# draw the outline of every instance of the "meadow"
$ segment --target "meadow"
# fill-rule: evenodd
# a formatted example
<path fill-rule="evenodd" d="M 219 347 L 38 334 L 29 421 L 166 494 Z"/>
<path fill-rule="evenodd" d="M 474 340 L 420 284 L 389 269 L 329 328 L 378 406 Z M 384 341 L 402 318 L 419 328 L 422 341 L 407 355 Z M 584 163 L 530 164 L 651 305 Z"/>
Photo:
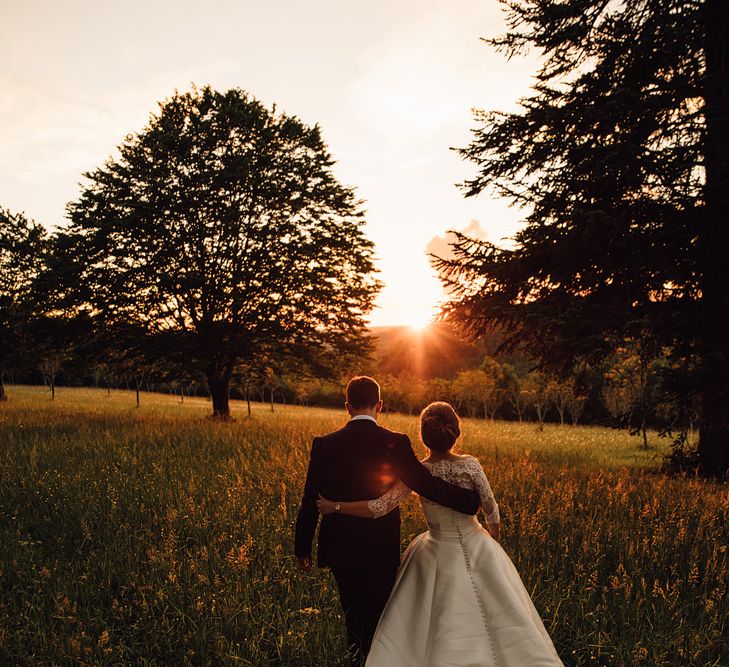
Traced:
<path fill-rule="evenodd" d="M 293 526 L 302 488 L 311 437 L 344 422 L 344 412 L 310 408 L 255 405 L 250 420 L 236 402 L 233 423 L 217 423 L 207 418 L 211 406 L 206 400 L 143 394 L 141 409 L 135 409 L 132 392 L 59 388 L 54 403 L 41 387 L 9 387 L 10 402 L 0 405 L 0 664 L 279 665 L 313 666 L 344 665 L 343 624 L 332 577 L 327 571 L 297 572 L 291 555 Z M 566 665 L 729 665 L 729 488 L 692 478 L 670 479 L 655 472 L 668 444 L 653 437 L 653 449 L 641 451 L 639 438 L 606 428 L 505 423 L 465 420 L 462 449 L 481 458 L 502 510 L 502 543 L 519 570 Z M 410 499 L 403 512 L 402 547 L 425 528 L 417 502 Z M 382 422 L 417 439 L 417 418 L 384 414 Z"/>

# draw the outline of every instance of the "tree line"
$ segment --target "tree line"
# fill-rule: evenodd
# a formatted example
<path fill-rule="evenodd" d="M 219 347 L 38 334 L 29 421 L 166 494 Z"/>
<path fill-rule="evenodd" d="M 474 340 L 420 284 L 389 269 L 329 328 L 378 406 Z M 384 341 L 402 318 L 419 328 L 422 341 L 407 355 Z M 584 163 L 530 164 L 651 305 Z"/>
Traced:
<path fill-rule="evenodd" d="M 514 355 L 506 359 L 486 354 L 480 364 L 469 364 L 445 377 L 424 377 L 413 374 L 407 364 L 398 372 L 382 371 L 375 356 L 369 357 L 359 369 L 378 378 L 382 387 L 386 412 L 418 413 L 426 403 L 437 400 L 448 400 L 464 417 L 537 422 L 540 426 L 549 421 L 564 424 L 600 424 L 627 428 L 641 435 L 644 447 L 648 448 L 648 428 L 664 430 L 676 427 L 677 409 L 662 387 L 662 371 L 667 360 L 661 360 L 644 367 L 636 348 L 621 348 L 597 366 L 583 365 L 564 377 L 546 374 L 536 368 L 534 360 Z M 56 382 L 60 374 L 67 386 L 88 386 L 105 389 L 109 394 L 120 389 L 135 392 L 138 407 L 142 391 L 174 394 L 183 403 L 187 397 L 211 397 L 205 373 L 162 357 L 155 359 L 130 358 L 121 350 L 102 345 L 89 325 L 84 331 L 77 323 L 66 321 L 65 339 L 59 337 L 58 321 L 54 330 L 48 331 L 48 323 L 31 322 L 24 342 L 33 356 L 26 355 L 22 363 L 4 367 L 13 381 L 35 383 L 40 377 L 54 398 Z M 324 406 L 341 408 L 349 369 L 339 376 L 301 373 L 285 360 L 273 360 L 263 357 L 252 363 L 238 364 L 231 378 L 229 398 L 244 401 L 250 416 L 252 401 L 269 404 L 272 412 L 276 405 Z M 690 428 L 695 427 L 697 412 L 691 416 Z"/>

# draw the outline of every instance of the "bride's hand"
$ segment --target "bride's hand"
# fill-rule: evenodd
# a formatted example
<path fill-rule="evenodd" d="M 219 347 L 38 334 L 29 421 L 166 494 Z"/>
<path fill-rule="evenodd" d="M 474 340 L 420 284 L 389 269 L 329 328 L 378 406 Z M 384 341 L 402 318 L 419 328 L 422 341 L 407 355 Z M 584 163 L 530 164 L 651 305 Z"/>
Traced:
<path fill-rule="evenodd" d="M 335 512 L 335 502 L 329 500 L 325 498 L 319 493 L 319 497 L 316 502 L 319 512 L 323 515 L 327 515 Z"/>

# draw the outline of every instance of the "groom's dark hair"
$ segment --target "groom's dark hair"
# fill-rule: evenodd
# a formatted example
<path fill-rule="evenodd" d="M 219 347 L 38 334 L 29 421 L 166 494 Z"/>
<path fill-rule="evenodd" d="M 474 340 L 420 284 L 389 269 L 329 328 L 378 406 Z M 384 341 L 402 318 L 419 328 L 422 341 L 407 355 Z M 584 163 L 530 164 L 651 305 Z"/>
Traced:
<path fill-rule="evenodd" d="M 373 378 L 365 376 L 356 376 L 351 379 L 346 388 L 346 401 L 355 409 L 373 408 L 380 401 L 380 386 Z"/>

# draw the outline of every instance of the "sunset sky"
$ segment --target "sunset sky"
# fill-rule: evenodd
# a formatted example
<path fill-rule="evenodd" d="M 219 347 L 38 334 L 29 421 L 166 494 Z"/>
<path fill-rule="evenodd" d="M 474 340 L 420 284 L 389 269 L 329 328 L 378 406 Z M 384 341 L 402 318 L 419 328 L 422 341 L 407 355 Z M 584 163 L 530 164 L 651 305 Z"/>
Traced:
<path fill-rule="evenodd" d="M 104 3 L 75 0 L 53 2 L 0 0 L 0 87 L 0 205 L 26 214 L 51 228 L 64 222 L 64 205 L 78 195 L 81 173 L 102 164 L 128 132 L 140 131 L 157 104 L 175 90 L 208 84 L 220 90 L 239 86 L 266 103 L 312 124 L 318 122 L 337 162 L 335 172 L 342 182 L 356 187 L 367 207 L 367 233 L 376 243 L 380 277 L 386 284 L 372 318 L 372 325 L 415 324 L 427 319 L 443 294 L 426 257 L 426 248 L 443 248 L 446 230 L 467 228 L 494 241 L 512 235 L 521 214 L 490 194 L 466 201 L 454 184 L 475 172 L 448 147 L 466 145 L 472 125 L 471 108 L 510 110 L 529 91 L 535 66 L 535 55 L 508 62 L 478 38 L 501 33 L 505 20 L 497 0 L 371 0 L 355 3 L 348 0 L 275 1 L 211 0 L 206 3 L 177 0 Z"/>

